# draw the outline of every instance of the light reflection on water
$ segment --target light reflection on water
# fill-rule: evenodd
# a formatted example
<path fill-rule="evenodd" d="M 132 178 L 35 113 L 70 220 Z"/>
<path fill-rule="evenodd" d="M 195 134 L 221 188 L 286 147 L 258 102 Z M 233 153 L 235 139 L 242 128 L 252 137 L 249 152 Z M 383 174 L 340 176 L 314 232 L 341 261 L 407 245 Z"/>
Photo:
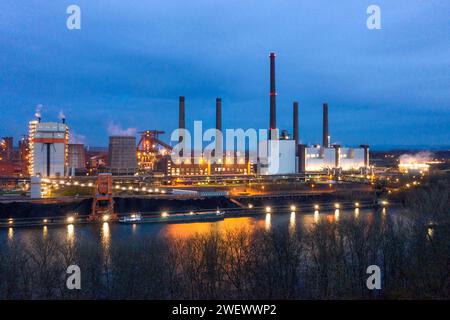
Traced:
<path fill-rule="evenodd" d="M 103 258 L 106 260 L 104 261 L 108 261 L 109 257 L 110 249 L 110 227 L 108 222 L 103 222 L 100 232 L 101 246 L 102 244 L 103 254 Z"/>
<path fill-rule="evenodd" d="M 75 238 L 75 229 L 73 224 L 69 224 L 68 226 L 67 224 L 67 239 L 69 242 L 73 242 Z"/>
<path fill-rule="evenodd" d="M 338 209 L 336 209 L 334 213 L 335 220 L 338 221 L 339 219 L 340 214 L 340 210 Z"/>
<path fill-rule="evenodd" d="M 110 229 L 109 224 L 108 222 L 104 222 L 102 226 L 101 234 L 101 238 L 102 244 L 105 249 L 109 248 L 110 242 Z"/>
<path fill-rule="evenodd" d="M 315 210 L 314 215 L 314 222 L 317 223 L 319 222 L 319 217 L 320 219 L 319 212 L 318 210 Z"/>
<path fill-rule="evenodd" d="M 386 207 L 383 207 L 381 213 L 382 221 L 385 221 L 387 217 L 387 211 Z"/>
<path fill-rule="evenodd" d="M 292 211 L 290 215 L 289 227 L 290 231 L 294 231 L 296 226 L 296 215 L 294 211 Z"/>
<path fill-rule="evenodd" d="M 59 241 L 67 241 L 71 244 L 80 240 L 93 240 L 99 243 L 105 251 L 109 251 L 112 246 L 116 243 L 131 241 L 140 241 L 155 236 L 161 236 L 173 239 L 182 239 L 197 234 L 203 234 L 215 231 L 222 231 L 243 229 L 252 230 L 269 230 L 276 227 L 285 228 L 286 232 L 302 229 L 308 229 L 321 221 L 335 222 L 342 219 L 353 218 L 365 219 L 368 223 L 377 216 L 374 209 L 361 209 L 357 208 L 348 210 L 338 209 L 326 210 L 319 213 L 319 209 L 309 213 L 286 212 L 263 213 L 248 217 L 235 217 L 213 222 L 178 223 L 168 224 L 135 224 L 131 225 L 105 222 L 99 225 L 77 225 L 71 224 L 64 226 L 48 226 L 32 228 L 16 228 L 0 229 L 0 243 L 10 243 L 19 242 L 30 243 L 35 236 L 55 238 Z M 387 213 L 387 209 L 379 211 L 382 220 Z"/>
<path fill-rule="evenodd" d="M 265 228 L 266 230 L 270 230 L 271 226 L 271 215 L 270 213 L 266 213 L 265 222 Z"/>

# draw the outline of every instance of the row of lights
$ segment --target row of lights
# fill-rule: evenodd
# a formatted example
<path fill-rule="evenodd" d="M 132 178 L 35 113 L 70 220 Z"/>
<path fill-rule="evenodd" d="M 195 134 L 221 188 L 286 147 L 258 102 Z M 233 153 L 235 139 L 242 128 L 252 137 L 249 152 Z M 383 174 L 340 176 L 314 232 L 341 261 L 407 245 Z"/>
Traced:
<path fill-rule="evenodd" d="M 140 188 L 142 189 L 136 188 L 131 187 L 133 186 L 129 186 L 128 188 L 123 186 L 122 188 L 120 185 L 116 185 L 115 188 L 115 189 L 124 191 L 126 190 L 138 192 L 140 191 L 144 192 L 153 193 L 161 193 L 163 194 L 167 192 L 165 190 L 161 190 L 157 188 L 153 189 L 148 189 L 145 187 Z"/>
<path fill-rule="evenodd" d="M 163 211 L 161 215 L 164 219 L 165 218 L 169 216 L 168 212 L 167 211 Z M 194 213 L 195 212 L 191 211 L 190 210 L 189 215 L 194 215 Z M 219 214 L 220 214 L 220 210 L 217 210 L 216 213 Z M 133 215 L 132 216 L 133 218 Z"/>
<path fill-rule="evenodd" d="M 127 188 L 125 187 L 120 187 L 122 186 L 116 184 L 115 189 L 125 190 L 129 190 L 146 192 L 153 193 L 153 192 L 158 193 L 166 193 L 166 191 L 165 190 L 161 190 L 157 188 L 153 189 L 148 189 L 145 187 L 140 188 L 142 189 L 136 188 L 134 188 L 131 186 Z M 79 185 L 82 187 L 89 186 L 87 187 L 92 187 L 94 184 L 92 182 L 86 183 L 88 184 L 82 183 L 77 182 L 79 181 L 69 182 L 65 182 L 64 180 L 60 180 L 58 184 L 63 185 L 71 186 L 72 184 L 77 186 Z M 42 182 L 50 182 L 49 178 L 46 180 Z M 57 184 L 56 180 L 55 182 L 54 180 L 53 184 Z"/>
<path fill-rule="evenodd" d="M 338 203 L 335 203 L 334 206 L 335 209 L 340 209 L 341 207 L 342 206 Z M 268 205 L 265 209 L 266 212 L 269 213 L 271 212 L 272 208 L 269 206 Z M 389 204 L 388 201 L 384 200 L 380 203 L 384 206 L 386 206 Z M 359 202 L 355 202 L 354 204 L 355 208 L 359 208 L 360 207 L 360 203 Z M 291 205 L 290 208 L 291 211 L 295 211 L 296 210 L 296 206 L 295 205 Z M 315 210 L 319 210 L 320 206 L 317 204 L 315 204 L 314 207 Z M 249 203 L 248 208 L 253 208 L 253 205 Z"/>

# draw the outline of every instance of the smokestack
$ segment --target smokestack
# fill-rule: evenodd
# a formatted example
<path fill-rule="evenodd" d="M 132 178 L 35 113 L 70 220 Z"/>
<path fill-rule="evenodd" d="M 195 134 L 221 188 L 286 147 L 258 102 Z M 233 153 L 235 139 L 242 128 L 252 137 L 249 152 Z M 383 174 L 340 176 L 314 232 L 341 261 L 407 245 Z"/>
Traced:
<path fill-rule="evenodd" d="M 62 123 L 65 124 L 65 118 L 62 118 Z"/>
<path fill-rule="evenodd" d="M 220 97 L 219 97 L 217 98 L 216 99 L 216 130 L 220 131 L 222 134 L 222 101 Z M 222 146 L 222 140 L 220 136 L 219 139 L 217 139 L 219 137 L 216 137 L 216 143 L 215 149 L 218 150 L 222 150 L 222 154 L 223 153 Z"/>
<path fill-rule="evenodd" d="M 185 98 L 184 96 L 180 96 L 179 99 L 179 129 L 185 129 Z M 181 133 L 179 133 L 179 143 L 183 142 L 184 144 L 184 135 Z M 180 151 L 180 156 L 183 157 L 183 151 Z"/>
<path fill-rule="evenodd" d="M 298 121 L 298 102 L 293 102 L 293 140 L 295 141 L 295 145 L 296 155 L 298 155 L 299 134 Z"/>
<path fill-rule="evenodd" d="M 184 96 L 180 96 L 179 99 L 179 129 L 185 129 L 185 98 Z M 180 142 L 182 137 L 180 135 L 179 140 Z"/>
<path fill-rule="evenodd" d="M 325 103 L 323 105 L 323 145 L 326 149 L 327 148 L 330 146 L 330 138 L 328 124 L 328 105 L 329 104 Z"/>
<path fill-rule="evenodd" d="M 41 121 L 41 117 L 39 115 L 37 118 L 38 123 L 42 122 Z"/>
<path fill-rule="evenodd" d="M 276 97 L 275 74 L 275 53 L 271 52 L 270 55 L 270 129 L 269 138 L 272 139 L 271 133 L 272 130 L 276 129 Z"/>
<path fill-rule="evenodd" d="M 220 97 L 216 98 L 216 129 L 222 131 L 222 118 L 221 114 L 222 108 L 222 101 Z"/>

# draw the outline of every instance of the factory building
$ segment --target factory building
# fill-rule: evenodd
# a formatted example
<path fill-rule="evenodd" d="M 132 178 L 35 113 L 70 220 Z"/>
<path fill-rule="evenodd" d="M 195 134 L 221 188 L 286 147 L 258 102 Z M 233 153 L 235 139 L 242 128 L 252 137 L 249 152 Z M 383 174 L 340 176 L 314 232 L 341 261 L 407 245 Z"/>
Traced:
<path fill-rule="evenodd" d="M 269 56 L 270 62 L 270 112 L 268 140 L 258 142 L 258 161 L 256 165 L 250 162 L 248 157 L 240 158 L 232 154 L 225 154 L 223 160 L 211 164 L 201 158 L 196 159 L 192 157 L 188 163 L 174 162 L 167 156 L 163 171 L 168 175 L 174 176 L 181 175 L 249 174 L 257 173 L 261 175 L 281 175 L 314 172 L 320 173 L 332 171 L 363 171 L 369 167 L 369 146 L 361 146 L 357 148 L 342 147 L 338 145 L 332 145 L 329 129 L 329 108 L 327 103 L 323 103 L 322 145 L 315 145 L 309 146 L 300 144 L 298 119 L 299 107 L 298 102 L 293 102 L 293 134 L 291 139 L 285 130 L 281 130 L 281 136 L 278 135 L 279 129 L 277 128 L 276 109 L 275 60 L 275 54 L 271 52 Z M 216 98 L 216 130 L 222 131 L 222 98 Z M 185 98 L 180 96 L 179 107 L 179 129 L 185 129 Z M 221 140 L 217 138 L 213 155 L 218 150 L 223 148 Z M 183 137 L 180 135 L 179 142 L 183 142 Z"/>
<path fill-rule="evenodd" d="M 302 172 L 317 172 L 329 169 L 332 169 L 336 167 L 336 150 L 333 148 L 325 148 L 321 146 L 316 146 L 308 147 L 300 144 L 299 151 L 299 156 L 300 160 L 299 171 Z"/>
<path fill-rule="evenodd" d="M 74 175 L 78 172 L 84 172 L 86 169 L 86 152 L 84 144 L 69 144 L 68 147 L 68 170 L 69 175 L 73 176 Z"/>
<path fill-rule="evenodd" d="M 290 140 L 284 129 L 280 138 L 277 134 L 278 131 L 276 123 L 276 98 L 277 94 L 275 88 L 275 53 L 270 53 L 270 121 L 269 128 L 270 132 L 268 141 L 260 142 L 259 146 L 263 153 L 259 152 L 260 160 L 258 164 L 258 173 L 262 175 L 272 175 L 314 172 L 321 172 L 333 170 L 344 171 L 361 171 L 366 170 L 369 166 L 369 150 L 368 146 L 362 145 L 358 148 L 354 148 L 342 147 L 338 145 L 331 145 L 328 116 L 329 112 L 328 103 L 323 103 L 322 145 L 308 146 L 300 144 L 299 137 L 298 114 L 298 102 L 293 102 L 293 139 Z"/>
<path fill-rule="evenodd" d="M 13 137 L 2 137 L 4 138 L 0 138 L 0 160 L 3 161 L 9 161 L 13 160 L 13 155 L 14 151 L 13 146 Z"/>
<path fill-rule="evenodd" d="M 265 141 L 260 141 L 258 145 L 258 153 L 259 159 L 257 169 L 258 174 L 263 175 L 270 175 L 293 174 L 297 173 L 296 140 L 290 140 L 285 130 L 283 130 L 280 138 L 278 135 L 278 131 L 276 121 L 276 95 L 277 97 L 275 81 L 275 53 L 271 52 L 269 56 L 270 62 L 270 93 L 269 91 L 270 102 L 269 140 Z M 296 126 L 294 121 L 294 139 L 298 139 L 298 126 Z M 298 104 L 294 104 L 294 119 L 297 115 L 298 109 Z"/>
<path fill-rule="evenodd" d="M 259 149 L 258 153 L 260 157 L 258 165 L 258 174 L 263 175 L 271 175 L 294 174 L 296 173 L 297 165 L 295 150 L 295 140 L 280 139 L 276 140 L 261 141 L 258 145 Z"/>
<path fill-rule="evenodd" d="M 318 172 L 334 170 L 345 171 L 365 171 L 369 166 L 369 147 L 366 145 L 362 145 L 358 148 L 342 147 L 339 145 L 331 145 L 330 141 L 328 113 L 329 111 L 327 103 L 323 103 L 323 144 L 313 146 L 299 145 L 298 149 L 299 159 L 299 172 Z"/>
<path fill-rule="evenodd" d="M 137 155 L 138 166 L 141 172 L 152 171 L 158 171 L 158 162 L 172 150 L 172 147 L 164 142 L 158 136 L 165 133 L 164 131 L 154 130 L 146 130 L 140 133 L 141 137 L 138 143 L 136 155 Z"/>
<path fill-rule="evenodd" d="M 109 136 L 109 151 L 108 155 L 109 161 L 109 168 L 111 173 L 115 175 L 134 175 L 137 171 L 136 143 L 136 138 L 133 136 Z"/>
<path fill-rule="evenodd" d="M 164 162 L 162 170 L 166 175 L 171 176 L 208 175 L 245 175 L 255 173 L 254 165 L 249 159 L 249 155 L 244 151 L 224 151 L 223 146 L 222 139 L 217 139 L 215 143 L 215 147 L 211 154 L 215 156 L 217 150 L 222 150 L 223 158 L 213 163 L 209 162 L 201 156 L 194 157 L 193 154 L 188 161 L 173 161 L 170 156 L 164 157 Z M 215 129 L 222 132 L 222 100 L 219 96 L 216 100 L 215 111 L 216 109 L 216 125 Z M 185 99 L 182 95 L 179 99 L 179 129 L 185 129 Z M 184 138 L 180 132 L 179 141 L 181 144 Z M 181 150 L 180 156 L 185 157 Z M 167 151 L 172 148 L 166 146 Z"/>
<path fill-rule="evenodd" d="M 24 135 L 19 141 L 18 145 L 19 153 L 19 160 L 21 167 L 21 174 L 25 175 L 29 175 L 30 163 L 30 156 L 29 145 L 30 147 L 29 139 L 29 135 Z"/>
<path fill-rule="evenodd" d="M 22 173 L 20 162 L 16 159 L 14 150 L 13 145 L 13 137 L 5 137 L 0 139 L 0 176 L 16 176 Z"/>
<path fill-rule="evenodd" d="M 187 162 L 173 162 L 169 156 L 165 158 L 165 165 L 163 169 L 164 173 L 169 176 L 209 175 L 242 175 L 253 174 L 255 173 L 254 164 L 248 160 L 248 156 L 242 157 L 240 155 L 237 151 L 233 157 L 230 152 L 224 157 L 223 161 L 219 161 L 216 163 L 207 162 L 202 156 L 197 158 L 193 157 Z"/>
<path fill-rule="evenodd" d="M 34 120 L 29 123 L 29 172 L 31 176 L 50 177 L 57 177 L 64 176 L 66 172 L 68 157 L 68 143 L 69 133 L 67 125 L 65 123 L 51 122 L 41 123 L 39 118 L 38 120 Z"/>
<path fill-rule="evenodd" d="M 369 166 L 368 160 L 369 158 L 369 153 L 368 148 L 362 146 L 358 148 L 344 148 L 338 147 L 338 168 L 340 168 L 344 171 L 355 171 L 360 170 Z"/>
<path fill-rule="evenodd" d="M 367 146 L 362 146 L 358 148 L 343 148 L 337 145 L 334 145 L 328 149 L 321 146 L 316 146 L 308 147 L 304 145 L 300 145 L 299 149 L 300 155 L 300 159 L 299 172 L 318 172 L 334 170 L 336 169 L 344 171 L 358 171 L 367 169 L 369 166 L 369 150 Z"/>

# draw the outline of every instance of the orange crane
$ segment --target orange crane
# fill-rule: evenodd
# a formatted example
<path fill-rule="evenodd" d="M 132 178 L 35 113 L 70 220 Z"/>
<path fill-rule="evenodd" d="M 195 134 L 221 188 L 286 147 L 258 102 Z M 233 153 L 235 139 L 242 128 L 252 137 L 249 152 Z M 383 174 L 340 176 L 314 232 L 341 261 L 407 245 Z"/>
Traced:
<path fill-rule="evenodd" d="M 94 193 L 91 216 L 89 216 L 89 220 L 94 221 L 104 221 L 104 222 L 117 219 L 117 214 L 114 213 L 113 189 L 112 184 L 112 173 L 99 173 L 98 176 L 96 185 L 94 189 Z"/>

